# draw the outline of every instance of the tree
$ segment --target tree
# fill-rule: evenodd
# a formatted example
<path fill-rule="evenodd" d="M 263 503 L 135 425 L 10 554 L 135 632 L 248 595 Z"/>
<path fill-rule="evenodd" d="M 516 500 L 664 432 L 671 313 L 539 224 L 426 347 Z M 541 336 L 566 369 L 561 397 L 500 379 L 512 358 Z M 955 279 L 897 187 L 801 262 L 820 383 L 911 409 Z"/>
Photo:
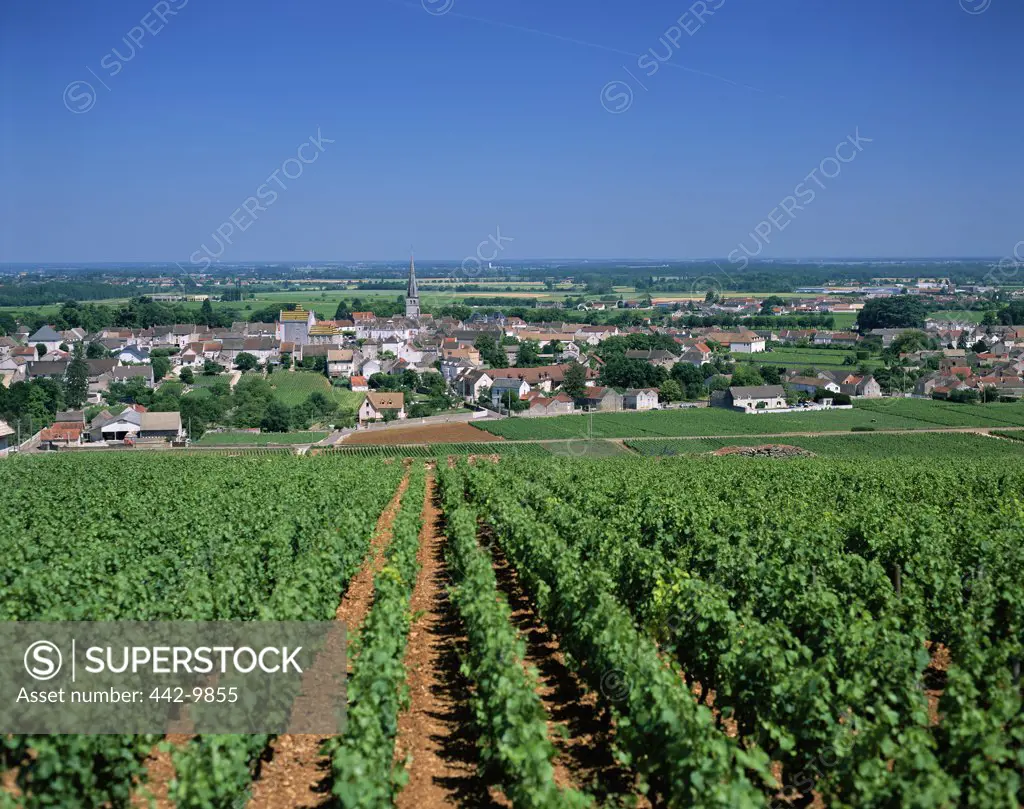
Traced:
<path fill-rule="evenodd" d="M 204 361 L 202 375 L 217 375 L 224 371 L 224 366 L 211 360 L 208 359 Z"/>
<path fill-rule="evenodd" d="M 979 354 L 987 352 L 989 348 L 987 344 L 984 340 L 978 340 L 971 348 L 972 351 Z"/>
<path fill-rule="evenodd" d="M 109 355 L 107 350 L 100 342 L 90 342 L 86 350 L 86 359 L 98 359 L 105 358 Z"/>
<path fill-rule="evenodd" d="M 73 357 L 67 369 L 65 381 L 65 395 L 69 405 L 76 408 L 85 403 L 88 395 L 88 368 L 81 343 L 75 345 Z"/>
<path fill-rule="evenodd" d="M 501 404 L 509 411 L 516 412 L 520 412 L 529 408 L 529 402 L 520 398 L 517 392 L 512 390 L 507 390 L 501 394 Z"/>
<path fill-rule="evenodd" d="M 352 320 L 352 313 L 344 299 L 339 302 L 334 315 L 334 320 Z"/>
<path fill-rule="evenodd" d="M 190 367 L 183 367 L 180 372 L 179 377 L 182 382 L 186 384 L 193 384 L 195 380 L 193 369 Z"/>
<path fill-rule="evenodd" d="M 482 334 L 476 340 L 474 344 L 480 354 L 482 360 L 492 368 L 504 368 L 508 367 L 507 357 L 504 350 L 498 345 L 493 336 L 489 334 Z"/>
<path fill-rule="evenodd" d="M 663 402 L 680 401 L 683 397 L 683 390 L 679 383 L 673 379 L 668 379 L 659 387 L 659 400 Z"/>
<path fill-rule="evenodd" d="M 956 346 L 957 349 L 966 350 L 968 347 L 968 343 L 966 331 L 962 331 L 957 341 Z"/>
<path fill-rule="evenodd" d="M 165 356 L 151 356 L 151 364 L 153 371 L 154 381 L 158 382 L 168 375 L 171 367 L 170 360 Z"/>
<path fill-rule="evenodd" d="M 401 372 L 400 379 L 400 386 L 414 391 L 419 386 L 420 382 L 419 376 L 416 371 L 410 369 L 406 369 Z"/>
<path fill-rule="evenodd" d="M 738 364 L 733 374 L 732 382 L 732 386 L 738 386 L 742 387 L 749 386 L 759 386 L 765 384 L 765 381 L 758 371 L 748 364 Z"/>
<path fill-rule="evenodd" d="M 539 365 L 539 345 L 534 341 L 526 340 L 521 343 L 519 349 L 516 363 L 517 367 L 535 367 Z"/>
<path fill-rule="evenodd" d="M 926 349 L 929 341 L 928 335 L 923 332 L 918 330 L 912 330 L 900 335 L 891 342 L 890 350 L 894 356 L 898 356 L 904 353 L 913 353 Z"/>
<path fill-rule="evenodd" d="M 216 321 L 212 305 L 208 298 L 202 302 L 200 313 L 200 322 L 208 326 L 214 326 Z"/>
<path fill-rule="evenodd" d="M 441 374 L 434 372 L 426 372 L 420 375 L 420 385 L 421 389 L 432 397 L 443 396 L 447 394 L 447 387 L 444 379 Z"/>
<path fill-rule="evenodd" d="M 44 344 L 41 343 L 36 345 L 37 356 L 41 358 L 41 357 L 45 356 L 48 350 Z"/>
<path fill-rule="evenodd" d="M 257 368 L 258 364 L 258 360 L 256 356 L 247 352 L 240 352 L 236 357 L 235 364 L 237 369 L 244 371 L 251 371 Z"/>
<path fill-rule="evenodd" d="M 923 302 L 906 294 L 887 298 L 878 298 L 867 301 L 858 316 L 857 322 L 862 333 L 878 328 L 892 329 L 903 328 L 924 328 L 927 310 Z"/>
<path fill-rule="evenodd" d="M 260 424 L 261 429 L 266 432 L 287 432 L 291 421 L 289 408 L 277 400 L 271 400 L 267 406 Z"/>
<path fill-rule="evenodd" d="M 583 365 L 576 362 L 571 362 L 564 375 L 563 388 L 567 395 L 575 399 L 581 398 L 585 393 L 586 371 Z"/>
<path fill-rule="evenodd" d="M 777 366 L 760 366 L 760 374 L 766 385 L 778 385 L 782 383 L 782 373 L 784 369 Z"/>

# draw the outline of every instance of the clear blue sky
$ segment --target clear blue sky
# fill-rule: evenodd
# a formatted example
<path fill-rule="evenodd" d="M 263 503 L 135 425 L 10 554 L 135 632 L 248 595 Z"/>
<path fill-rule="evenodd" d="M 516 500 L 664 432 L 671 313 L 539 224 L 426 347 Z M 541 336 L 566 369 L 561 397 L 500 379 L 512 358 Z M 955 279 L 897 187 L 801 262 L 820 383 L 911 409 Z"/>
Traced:
<path fill-rule="evenodd" d="M 762 257 L 925 256 L 1004 256 L 1024 237 L 1024 2 L 996 0 L 954 0 L 705 0 L 714 14 L 698 22 L 689 2 L 584 0 L 215 0 L 178 0 L 155 4 L 122 0 L 7 0 L 0 7 L 0 178 L 0 261 L 186 261 L 237 209 L 319 129 L 326 141 L 312 162 L 252 221 L 243 213 L 223 261 L 399 259 L 412 243 L 423 258 L 460 259 L 499 228 L 506 241 L 502 257 L 725 257 L 749 235 L 850 134 L 872 139 L 802 210 L 777 217 Z M 621 83 L 633 89 L 632 106 L 614 115 L 627 98 Z M 649 48 L 669 61 L 640 63 Z"/>

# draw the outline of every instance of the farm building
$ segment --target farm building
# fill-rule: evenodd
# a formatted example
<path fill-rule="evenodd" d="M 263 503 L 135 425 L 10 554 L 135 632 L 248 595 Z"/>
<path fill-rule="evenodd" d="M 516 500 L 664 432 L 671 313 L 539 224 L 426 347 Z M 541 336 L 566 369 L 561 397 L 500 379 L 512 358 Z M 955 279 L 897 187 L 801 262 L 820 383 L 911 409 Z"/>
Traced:
<path fill-rule="evenodd" d="M 171 440 L 177 440 L 184 437 L 184 433 L 180 412 L 144 412 L 140 414 L 140 439 L 146 439 L 163 438 Z"/>

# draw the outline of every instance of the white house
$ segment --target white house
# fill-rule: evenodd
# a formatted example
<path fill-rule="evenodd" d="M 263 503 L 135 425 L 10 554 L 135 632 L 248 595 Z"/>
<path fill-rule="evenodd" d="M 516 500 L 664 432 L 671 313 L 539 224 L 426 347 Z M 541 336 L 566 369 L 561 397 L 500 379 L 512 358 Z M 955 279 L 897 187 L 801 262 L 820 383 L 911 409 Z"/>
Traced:
<path fill-rule="evenodd" d="M 824 389 L 832 393 L 838 393 L 842 391 L 840 385 L 833 381 L 815 377 L 805 377 L 797 376 L 789 379 L 789 384 L 793 389 L 802 393 L 813 394 L 820 388 Z"/>
<path fill-rule="evenodd" d="M 327 366 L 328 374 L 332 377 L 351 377 L 354 370 L 354 351 L 351 349 L 332 349 L 327 350 Z"/>
<path fill-rule="evenodd" d="M 404 407 L 404 394 L 392 392 L 368 392 L 358 411 L 359 422 L 384 420 L 386 411 L 390 413 L 397 419 L 406 419 L 406 413 Z"/>
<path fill-rule="evenodd" d="M 530 391 L 530 385 L 523 379 L 507 377 L 494 379 L 490 388 L 492 405 L 497 406 L 507 394 L 511 394 L 514 398 L 521 399 L 525 397 Z"/>
<path fill-rule="evenodd" d="M 485 371 L 477 369 L 467 368 L 452 381 L 452 388 L 467 402 L 473 402 L 477 401 L 483 390 L 492 386 L 494 379 Z"/>
<path fill-rule="evenodd" d="M 730 351 L 734 353 L 758 353 L 766 351 L 766 340 L 762 337 L 756 336 L 748 337 L 747 336 L 735 338 L 729 342 Z"/>
<path fill-rule="evenodd" d="M 63 337 L 49 325 L 44 325 L 28 338 L 28 344 L 34 347 L 43 344 L 48 352 L 56 351 L 64 341 Z"/>
<path fill-rule="evenodd" d="M 766 410 L 775 410 L 787 408 L 784 388 L 780 385 L 767 385 L 763 386 L 732 387 L 726 392 L 725 401 L 729 407 L 747 412 L 754 412 Z"/>
<path fill-rule="evenodd" d="M 657 390 L 653 388 L 645 388 L 643 389 L 632 389 L 626 390 L 623 396 L 623 409 L 642 411 L 657 409 L 659 403 Z"/>
<path fill-rule="evenodd" d="M 150 362 L 150 355 L 148 351 L 140 348 L 136 345 L 128 345 L 121 349 L 116 356 L 117 360 L 121 363 L 135 363 L 137 364 Z"/>

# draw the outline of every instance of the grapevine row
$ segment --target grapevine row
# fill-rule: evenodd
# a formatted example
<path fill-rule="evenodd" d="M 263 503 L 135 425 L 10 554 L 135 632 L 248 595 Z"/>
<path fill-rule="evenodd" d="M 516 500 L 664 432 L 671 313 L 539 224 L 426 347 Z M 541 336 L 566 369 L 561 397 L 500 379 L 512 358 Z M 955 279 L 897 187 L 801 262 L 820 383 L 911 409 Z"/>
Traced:
<path fill-rule="evenodd" d="M 411 472 L 410 481 L 394 524 L 392 541 L 386 551 L 387 565 L 375 576 L 373 605 L 360 631 L 353 673 L 348 684 L 349 705 L 345 733 L 327 744 L 331 761 L 332 795 L 341 807 L 381 808 L 390 806 L 403 781 L 403 768 L 393 762 L 399 712 L 408 704 L 406 673 L 403 661 L 411 620 L 409 604 L 419 568 L 417 556 L 425 491 L 424 469 L 418 465 Z"/>
<path fill-rule="evenodd" d="M 574 791 L 561 789 L 555 784 L 552 762 L 556 750 L 547 736 L 546 713 L 537 694 L 537 676 L 524 668 L 525 647 L 511 623 L 511 612 L 506 601 L 500 597 L 490 555 L 476 542 L 477 520 L 475 512 L 463 502 L 462 477 L 453 471 L 441 476 L 448 539 L 447 562 L 455 582 L 451 597 L 466 627 L 469 645 L 463 662 L 476 691 L 472 699 L 476 722 L 481 734 L 480 752 L 484 768 L 495 775 L 513 806 L 519 809 L 534 809 L 538 807 L 584 807 L 593 804 L 586 796 Z"/>

